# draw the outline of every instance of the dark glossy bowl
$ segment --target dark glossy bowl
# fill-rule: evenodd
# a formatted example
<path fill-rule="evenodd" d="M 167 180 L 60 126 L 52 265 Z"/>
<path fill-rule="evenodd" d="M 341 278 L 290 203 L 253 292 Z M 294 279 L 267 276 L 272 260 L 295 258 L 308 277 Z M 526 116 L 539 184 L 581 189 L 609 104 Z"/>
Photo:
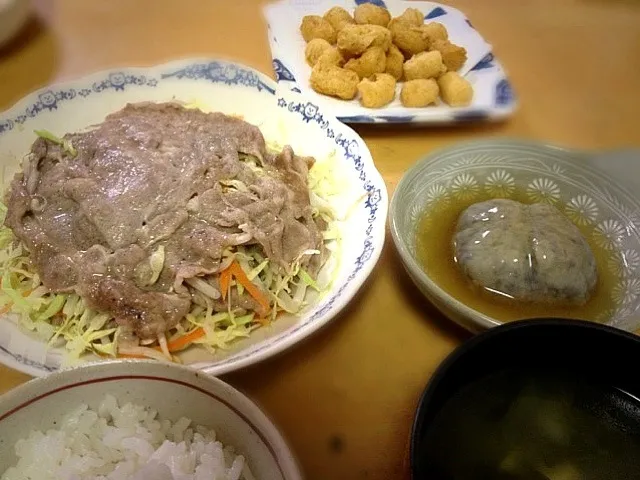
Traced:
<path fill-rule="evenodd" d="M 640 376 L 636 367 L 640 364 L 640 337 L 608 326 L 584 321 L 560 319 L 535 319 L 515 322 L 492 329 L 474 337 L 455 350 L 437 369 L 427 386 L 419 402 L 411 435 L 411 471 L 413 480 L 440 480 L 427 475 L 427 463 L 420 454 L 425 437 L 437 414 L 454 394 L 479 379 L 506 369 L 536 370 L 552 374 L 562 370 L 570 374 L 578 375 L 594 385 L 618 388 L 640 399 Z M 619 421 L 631 423 L 628 427 L 634 431 L 640 431 L 640 420 L 637 416 L 621 415 Z"/>

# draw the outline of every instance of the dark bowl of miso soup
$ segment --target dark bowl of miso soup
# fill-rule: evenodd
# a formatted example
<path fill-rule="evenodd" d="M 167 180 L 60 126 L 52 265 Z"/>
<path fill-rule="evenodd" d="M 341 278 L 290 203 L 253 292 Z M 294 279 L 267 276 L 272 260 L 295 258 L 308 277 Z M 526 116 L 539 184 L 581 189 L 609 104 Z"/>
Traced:
<path fill-rule="evenodd" d="M 453 352 L 435 372 L 420 400 L 413 426 L 411 442 L 412 480 L 640 480 L 640 338 L 624 331 L 591 322 L 563 319 L 535 319 L 515 322 L 492 329 L 471 339 Z"/>

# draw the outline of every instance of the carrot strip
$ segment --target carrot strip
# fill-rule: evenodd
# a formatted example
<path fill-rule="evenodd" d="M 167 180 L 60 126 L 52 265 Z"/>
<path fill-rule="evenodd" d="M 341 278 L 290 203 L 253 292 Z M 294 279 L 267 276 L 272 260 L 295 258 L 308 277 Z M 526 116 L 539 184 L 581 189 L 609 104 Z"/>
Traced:
<path fill-rule="evenodd" d="M 258 303 L 262 308 L 263 312 L 268 312 L 270 308 L 270 303 L 268 297 L 252 282 L 248 278 L 246 274 L 238 262 L 234 260 L 226 269 L 220 272 L 219 282 L 221 293 L 223 300 L 226 298 L 232 277 L 236 279 Z"/>
<path fill-rule="evenodd" d="M 229 269 L 233 274 L 236 279 L 259 304 L 265 312 L 269 310 L 270 306 L 270 303 L 268 299 L 258 287 L 249 280 L 246 274 L 238 262 L 234 261 L 230 266 Z"/>
<path fill-rule="evenodd" d="M 219 281 L 222 299 L 224 300 L 229 290 L 232 274 L 231 267 L 228 267 L 220 273 L 220 277 Z"/>
<path fill-rule="evenodd" d="M 168 348 L 169 352 L 174 352 L 179 351 L 185 348 L 198 339 L 205 335 L 205 331 L 202 327 L 198 327 L 189 333 L 179 338 L 168 343 Z"/>

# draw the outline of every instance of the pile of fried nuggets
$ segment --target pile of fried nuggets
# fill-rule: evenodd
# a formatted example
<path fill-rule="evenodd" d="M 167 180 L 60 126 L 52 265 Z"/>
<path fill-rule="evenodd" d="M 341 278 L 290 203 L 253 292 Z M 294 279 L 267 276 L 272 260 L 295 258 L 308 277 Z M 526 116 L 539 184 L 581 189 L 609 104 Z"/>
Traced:
<path fill-rule="evenodd" d="M 390 103 L 395 98 L 396 82 L 403 81 L 400 98 L 404 107 L 424 107 L 437 103 L 439 95 L 449 106 L 464 106 L 470 104 L 473 97 L 472 85 L 457 72 L 467 59 L 466 49 L 449 42 L 447 29 L 440 23 L 424 23 L 423 14 L 417 9 L 409 8 L 400 16 L 392 19 L 388 10 L 370 3 L 364 3 L 355 8 L 353 18 L 343 7 L 333 7 L 322 16 L 314 15 L 305 16 L 300 27 L 302 35 L 307 44 L 305 51 L 306 62 L 313 67 L 309 83 L 316 92 L 346 100 L 353 100 L 358 94 L 362 106 L 370 108 L 380 108 Z"/>

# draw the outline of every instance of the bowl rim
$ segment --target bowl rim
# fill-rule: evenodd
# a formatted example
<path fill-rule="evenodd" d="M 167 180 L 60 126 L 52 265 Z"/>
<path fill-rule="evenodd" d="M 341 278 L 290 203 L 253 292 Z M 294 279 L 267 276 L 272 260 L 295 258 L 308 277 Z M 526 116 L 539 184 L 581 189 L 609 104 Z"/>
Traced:
<path fill-rule="evenodd" d="M 423 423 L 428 404 L 452 368 L 460 359 L 478 347 L 477 346 L 498 336 L 508 335 L 515 330 L 528 330 L 542 328 L 551 328 L 560 327 L 583 330 L 595 330 L 609 336 L 613 336 L 633 342 L 640 348 L 640 336 L 608 325 L 577 319 L 551 317 L 549 318 L 531 318 L 513 321 L 485 331 L 474 336 L 457 347 L 440 363 L 431 376 L 419 397 L 415 410 L 410 432 L 409 459 L 411 479 L 415 479 L 419 435 L 424 429 Z"/>
<path fill-rule="evenodd" d="M 15 413 L 47 397 L 63 391 L 86 385 L 126 379 L 136 379 L 174 383 L 211 397 L 230 408 L 262 441 L 278 466 L 284 480 L 302 480 L 300 468 L 291 448 L 275 424 L 252 399 L 221 379 L 182 365 L 158 362 L 150 360 L 127 359 L 125 360 L 109 360 L 102 362 L 81 365 L 55 372 L 43 377 L 36 377 L 0 395 L 0 424 Z M 83 401 L 79 397 L 78 404 Z"/>
<path fill-rule="evenodd" d="M 470 307 L 447 292 L 426 274 L 414 256 L 410 252 L 400 233 L 399 220 L 401 208 L 399 197 L 408 184 L 427 168 L 430 163 L 439 160 L 441 156 L 476 147 L 481 148 L 491 146 L 498 148 L 516 147 L 533 149 L 543 153 L 564 156 L 571 160 L 580 161 L 598 154 L 597 149 L 593 153 L 545 142 L 517 137 L 506 136 L 502 137 L 475 139 L 452 143 L 432 151 L 419 159 L 405 172 L 394 190 L 389 207 L 389 222 L 391 237 L 402 260 L 404 266 L 409 275 L 418 286 L 423 285 L 433 296 L 447 305 L 451 310 L 456 312 L 461 318 L 452 320 L 473 333 L 477 333 L 506 324 Z M 617 182 L 614 178 L 608 176 L 606 172 L 591 165 L 583 164 L 581 168 L 608 179 L 612 182 Z M 438 310 L 443 311 L 435 302 L 431 301 L 426 293 L 422 292 Z M 628 187 L 624 185 L 618 185 L 622 190 L 629 191 Z"/>

